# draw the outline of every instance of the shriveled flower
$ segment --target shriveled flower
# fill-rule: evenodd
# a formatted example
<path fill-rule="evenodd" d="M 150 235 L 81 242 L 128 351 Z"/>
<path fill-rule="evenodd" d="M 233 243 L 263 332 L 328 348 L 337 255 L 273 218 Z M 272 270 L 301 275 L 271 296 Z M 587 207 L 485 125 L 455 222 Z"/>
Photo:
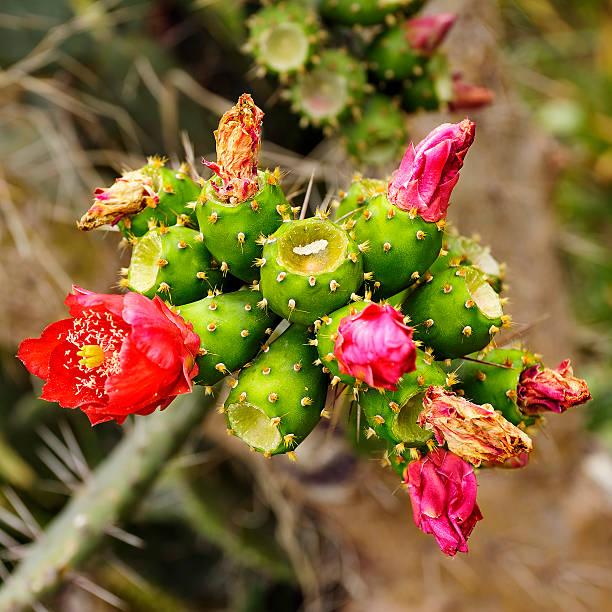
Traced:
<path fill-rule="evenodd" d="M 518 402 L 522 411 L 531 415 L 543 411 L 564 412 L 569 408 L 587 402 L 591 397 L 586 381 L 573 376 L 573 370 L 569 360 L 565 360 L 554 370 L 536 365 L 522 372 L 517 389 Z"/>
<path fill-rule="evenodd" d="M 440 13 L 421 16 L 407 20 L 404 24 L 406 38 L 411 46 L 414 50 L 427 57 L 431 56 L 442 42 L 448 32 L 456 20 L 456 15 L 452 13 Z"/>
<path fill-rule="evenodd" d="M 502 465 L 494 461 L 488 462 L 484 462 L 480 465 L 487 467 L 491 467 L 507 469 L 516 469 L 526 467 L 529 461 L 529 452 L 524 451 L 518 455 L 508 458 Z"/>
<path fill-rule="evenodd" d="M 402 314 L 390 305 L 371 303 L 363 310 L 343 318 L 338 328 L 338 334 L 335 341 L 334 352 L 341 373 L 365 382 L 372 387 L 397 390 L 397 383 L 402 374 L 415 371 L 416 347 L 412 339 L 413 330 L 404 324 Z"/>
<path fill-rule="evenodd" d="M 202 160 L 204 164 L 219 176 L 221 180 L 221 185 L 211 182 L 220 199 L 235 204 L 242 202 L 253 196 L 258 190 L 257 160 L 261 144 L 261 124 L 264 114 L 254 103 L 250 94 L 242 94 L 237 104 L 223 115 L 219 123 L 219 127 L 214 133 L 216 141 L 217 163 Z"/>
<path fill-rule="evenodd" d="M 407 150 L 398 169 L 393 173 L 387 192 L 390 201 L 403 210 L 415 210 L 427 221 L 436 222 L 445 217 L 451 193 L 459 178 L 459 171 L 463 164 L 465 156 L 474 139 L 475 125 L 467 118 L 456 124 L 446 123 L 437 127 L 415 147 L 412 142 Z"/>
<path fill-rule="evenodd" d="M 452 453 L 442 448 L 437 448 L 418 460 L 410 463 L 404 471 L 404 481 L 408 487 L 411 500 L 414 520 L 417 526 L 424 532 L 433 534 L 440 549 L 447 555 L 454 556 L 456 552 L 468 552 L 467 541 L 476 523 L 483 518 L 476 501 L 477 485 L 473 467 Z"/>
<path fill-rule="evenodd" d="M 512 457 L 516 457 L 532 450 L 532 442 L 528 435 L 507 420 L 489 404 L 480 405 L 474 404 L 439 386 L 433 386 L 428 389 L 423 400 L 423 408 L 418 419 L 419 426 L 434 432 L 438 444 L 446 443 L 450 451 L 476 466 L 484 462 L 495 462 L 501 464 Z"/>
<path fill-rule="evenodd" d="M 110 188 L 97 188 L 94 192 L 94 202 L 90 208 L 77 223 L 78 229 L 87 231 L 106 224 L 114 225 L 124 216 L 137 214 L 147 206 L 155 206 L 159 200 L 154 188 L 152 178 L 138 170 L 125 173 L 122 177 L 116 179 L 115 183 Z"/>
<path fill-rule="evenodd" d="M 451 86 L 451 98 L 448 103 L 450 110 L 455 111 L 460 110 L 475 109 L 489 104 L 494 100 L 494 95 L 492 91 L 486 87 L 472 84 L 465 82 L 461 73 L 454 73 L 452 77 Z"/>
<path fill-rule="evenodd" d="M 80 408 L 89 418 L 92 425 L 111 420 L 122 423 L 129 414 L 150 415 L 158 406 L 162 409 L 168 406 L 175 396 L 191 391 L 191 379 L 199 372 L 195 361 L 200 344 L 191 324 L 171 312 L 158 297 L 151 300 L 139 294 L 113 295 L 100 294 L 73 287 L 73 292 L 64 300 L 70 309 L 71 318 L 58 321 L 48 326 L 39 338 L 23 340 L 19 348 L 18 357 L 32 373 L 46 381 L 41 398 L 69 408 Z"/>

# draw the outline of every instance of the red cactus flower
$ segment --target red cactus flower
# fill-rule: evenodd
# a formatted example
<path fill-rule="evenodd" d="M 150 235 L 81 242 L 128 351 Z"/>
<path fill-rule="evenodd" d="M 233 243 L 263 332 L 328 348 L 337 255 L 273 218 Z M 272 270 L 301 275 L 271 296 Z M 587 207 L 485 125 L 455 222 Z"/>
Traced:
<path fill-rule="evenodd" d="M 452 77 L 452 89 L 451 98 L 449 102 L 449 109 L 453 111 L 479 108 L 489 104 L 493 101 L 494 95 L 492 91 L 486 87 L 467 83 L 463 79 L 461 73 L 455 73 Z"/>
<path fill-rule="evenodd" d="M 192 331 L 192 325 L 170 311 L 158 297 L 151 300 L 139 294 L 113 295 L 100 294 L 73 287 L 73 291 L 65 300 L 72 318 L 58 321 L 48 326 L 39 338 L 25 339 L 19 347 L 18 357 L 33 374 L 46 380 L 41 398 L 69 408 L 80 408 L 89 418 L 93 425 L 114 419 L 122 424 L 129 414 L 149 415 L 158 407 L 164 410 L 177 395 L 191 391 L 191 379 L 199 372 L 195 360 L 200 344 L 198 336 Z"/>
<path fill-rule="evenodd" d="M 425 15 L 407 20 L 404 24 L 406 38 L 413 49 L 426 57 L 430 57 L 437 49 L 456 20 L 456 15 L 452 13 L 442 13 L 438 14 Z"/>
<path fill-rule="evenodd" d="M 477 485 L 473 467 L 446 449 L 439 448 L 430 452 L 422 458 L 409 464 L 404 472 L 404 481 L 409 490 L 415 523 L 423 532 L 433 534 L 441 550 L 447 555 L 454 556 L 456 551 L 468 553 L 467 540 L 477 522 L 483 518 L 476 501 Z"/>
<path fill-rule="evenodd" d="M 522 372 L 517 390 L 518 400 L 521 410 L 527 414 L 536 414 L 542 411 L 564 412 L 571 407 L 582 404 L 591 399 L 591 396 L 586 381 L 573 376 L 573 370 L 569 360 L 565 360 L 554 370 L 537 365 L 529 368 Z"/>
<path fill-rule="evenodd" d="M 409 146 L 399 167 L 393 174 L 387 193 L 390 201 L 403 210 L 414 210 L 426 220 L 435 222 L 445 217 L 451 193 L 459 178 L 459 171 L 462 167 L 465 156 L 474 139 L 475 125 L 468 118 L 457 124 L 446 123 L 437 127 L 415 147 L 413 143 Z"/>
<path fill-rule="evenodd" d="M 507 420 L 489 404 L 480 405 L 474 404 L 439 386 L 433 386 L 428 389 L 423 400 L 424 408 L 417 419 L 420 426 L 433 431 L 439 444 L 447 443 L 449 450 L 458 456 L 476 466 L 484 462 L 493 462 L 501 464 L 512 458 L 532 451 L 532 442 L 528 435 Z"/>
<path fill-rule="evenodd" d="M 218 129 L 214 132 L 216 141 L 217 163 L 207 161 L 202 158 L 203 163 L 221 178 L 221 185 L 211 183 L 220 199 L 235 204 L 241 203 L 254 195 L 259 190 L 257 167 L 258 156 L 261 145 L 261 124 L 264 114 L 254 103 L 250 94 L 242 94 L 237 104 L 224 114 L 220 120 Z"/>
<path fill-rule="evenodd" d="M 404 373 L 415 371 L 416 348 L 412 338 L 413 329 L 404 324 L 402 314 L 389 305 L 382 306 L 371 302 L 364 310 L 343 318 L 340 323 L 334 349 L 340 372 L 364 381 L 372 387 L 397 390 L 397 382 Z"/>

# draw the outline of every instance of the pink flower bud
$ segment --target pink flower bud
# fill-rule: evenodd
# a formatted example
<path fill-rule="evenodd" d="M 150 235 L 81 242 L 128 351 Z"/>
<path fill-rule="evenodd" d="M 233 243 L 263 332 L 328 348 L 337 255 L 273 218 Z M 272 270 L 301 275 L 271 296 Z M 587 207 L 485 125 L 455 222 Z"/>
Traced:
<path fill-rule="evenodd" d="M 522 411 L 528 414 L 535 414 L 545 410 L 561 413 L 574 406 L 582 404 L 591 399 L 586 381 L 573 376 L 573 370 L 569 360 L 565 360 L 554 370 L 536 365 L 525 370 L 521 375 L 517 391 L 519 405 Z"/>
<path fill-rule="evenodd" d="M 387 193 L 390 201 L 403 210 L 415 209 L 427 221 L 435 222 L 445 217 L 451 193 L 459 178 L 459 171 L 462 167 L 465 156 L 474 139 L 475 125 L 468 118 L 457 124 L 446 123 L 437 127 L 415 147 L 412 142 L 407 150 L 398 169 L 393 174 Z"/>
<path fill-rule="evenodd" d="M 404 473 L 404 481 L 408 486 L 415 524 L 424 532 L 433 534 L 441 550 L 447 555 L 454 556 L 457 551 L 468 553 L 467 540 L 477 522 L 483 518 L 476 501 L 477 485 L 473 467 L 446 449 L 439 448 L 432 451 L 422 458 L 409 464 Z"/>
<path fill-rule="evenodd" d="M 448 32 L 456 20 L 456 15 L 452 13 L 439 13 L 441 14 L 426 15 L 408 20 L 404 23 L 406 39 L 414 50 L 427 57 L 431 56 L 442 42 Z"/>
<path fill-rule="evenodd" d="M 463 77 L 459 72 L 452 75 L 452 96 L 449 102 L 449 109 L 453 111 L 471 109 L 475 109 L 490 104 L 494 98 L 493 92 L 486 87 L 470 84 L 463 81 Z"/>
<path fill-rule="evenodd" d="M 418 420 L 419 426 L 433 431 L 439 444 L 447 444 L 450 451 L 476 466 L 484 462 L 495 462 L 501 465 L 510 458 L 532 450 L 532 440 L 520 429 L 508 421 L 489 404 L 480 405 L 474 404 L 439 386 L 431 386 L 426 393 L 423 402 L 424 409 L 420 413 Z"/>
<path fill-rule="evenodd" d="M 389 305 L 381 306 L 372 302 L 364 310 L 343 318 L 340 323 L 334 349 L 340 372 L 365 382 L 372 387 L 388 389 L 393 391 L 397 390 L 397 383 L 402 374 L 415 371 L 416 348 L 412 338 L 413 329 L 404 325 L 402 314 Z"/>
<path fill-rule="evenodd" d="M 215 132 L 217 156 L 217 163 L 209 162 L 203 159 L 203 163 L 221 178 L 221 185 L 212 184 L 220 199 L 236 204 L 244 201 L 253 196 L 258 190 L 257 160 L 261 144 L 261 124 L 264 114 L 254 103 L 249 94 L 242 94 L 237 104 L 223 115 Z"/>

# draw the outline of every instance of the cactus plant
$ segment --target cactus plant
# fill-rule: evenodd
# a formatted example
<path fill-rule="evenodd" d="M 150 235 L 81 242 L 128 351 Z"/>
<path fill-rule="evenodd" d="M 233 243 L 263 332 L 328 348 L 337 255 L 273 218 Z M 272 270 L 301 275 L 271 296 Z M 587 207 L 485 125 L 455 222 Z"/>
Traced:
<path fill-rule="evenodd" d="M 424 0 L 393 0 L 389 1 L 373 0 L 366 0 L 359 2 L 353 2 L 350 0 L 323 0 L 321 4 L 321 9 L 324 15 L 327 19 L 346 24 L 372 25 L 380 23 L 390 16 L 399 11 L 405 14 L 410 14 L 420 10 L 424 3 Z"/>

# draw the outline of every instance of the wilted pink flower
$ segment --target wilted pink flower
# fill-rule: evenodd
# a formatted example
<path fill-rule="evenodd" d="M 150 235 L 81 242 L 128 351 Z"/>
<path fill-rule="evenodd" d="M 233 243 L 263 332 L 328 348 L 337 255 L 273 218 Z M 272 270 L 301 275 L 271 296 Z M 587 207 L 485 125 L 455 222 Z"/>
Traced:
<path fill-rule="evenodd" d="M 541 411 L 551 411 L 561 413 L 573 406 L 579 405 L 591 399 L 586 381 L 573 376 L 573 370 L 569 360 L 565 360 L 554 370 L 537 365 L 526 369 L 521 375 L 519 384 L 517 388 L 518 402 L 522 411 L 528 414 L 536 414 Z"/>
<path fill-rule="evenodd" d="M 454 556 L 456 551 L 468 553 L 467 540 L 477 522 L 483 518 L 476 501 L 477 485 L 473 467 L 446 449 L 438 448 L 428 453 L 425 457 L 410 463 L 404 472 L 404 482 L 408 485 L 415 523 L 423 532 L 433 534 L 441 550 L 447 555 Z"/>
<path fill-rule="evenodd" d="M 335 342 L 334 351 L 341 373 L 364 381 L 372 387 L 397 390 L 397 382 L 403 374 L 415 370 L 416 348 L 412 338 L 412 329 L 404 324 L 402 314 L 389 305 L 382 306 L 371 302 L 364 310 L 345 317 L 341 320 Z"/>
<path fill-rule="evenodd" d="M 216 141 L 217 163 L 209 162 L 203 159 L 203 163 L 221 178 L 221 185 L 212 184 L 220 199 L 236 204 L 244 201 L 253 196 L 258 190 L 257 160 L 261 144 L 261 124 L 264 114 L 254 103 L 249 94 L 242 94 L 237 104 L 224 114 L 220 120 L 218 128 L 214 133 Z"/>
<path fill-rule="evenodd" d="M 468 118 L 457 124 L 446 123 L 437 127 L 415 147 L 412 142 L 407 150 L 399 167 L 393 174 L 387 193 L 390 201 L 403 210 L 415 209 L 425 220 L 435 222 L 445 217 L 451 193 L 459 178 L 459 171 L 462 167 L 465 156 L 474 139 L 475 125 Z"/>
<path fill-rule="evenodd" d="M 461 73 L 455 73 L 452 77 L 452 96 L 449 102 L 449 109 L 453 111 L 471 109 L 475 109 L 491 103 L 494 98 L 493 92 L 489 89 L 483 86 L 474 85 L 464 82 Z"/>
<path fill-rule="evenodd" d="M 530 437 L 507 420 L 489 404 L 480 405 L 474 404 L 439 386 L 433 386 L 428 389 L 423 400 L 423 409 L 418 418 L 419 426 L 433 431 L 439 444 L 446 442 L 450 451 L 476 466 L 484 462 L 494 462 L 502 464 L 507 460 L 532 450 L 532 443 Z"/>
<path fill-rule="evenodd" d="M 431 56 L 436 50 L 456 20 L 456 15 L 452 13 L 439 13 L 441 14 L 426 15 L 407 20 L 404 25 L 406 38 L 410 45 L 414 50 L 427 57 Z"/>
<path fill-rule="evenodd" d="M 481 464 L 482 466 L 499 468 L 508 469 L 516 469 L 521 468 L 527 466 L 529 459 L 529 452 L 524 451 L 518 455 L 509 458 L 501 464 L 495 461 L 485 462 Z"/>
<path fill-rule="evenodd" d="M 115 183 L 108 188 L 97 188 L 94 192 L 94 201 L 90 208 L 77 223 L 78 229 L 86 231 L 107 224 L 113 225 L 126 215 L 134 215 L 141 211 L 148 205 L 153 207 L 160 201 L 154 190 L 152 178 L 144 174 L 139 170 L 126 172 L 122 177 L 116 179 Z"/>

